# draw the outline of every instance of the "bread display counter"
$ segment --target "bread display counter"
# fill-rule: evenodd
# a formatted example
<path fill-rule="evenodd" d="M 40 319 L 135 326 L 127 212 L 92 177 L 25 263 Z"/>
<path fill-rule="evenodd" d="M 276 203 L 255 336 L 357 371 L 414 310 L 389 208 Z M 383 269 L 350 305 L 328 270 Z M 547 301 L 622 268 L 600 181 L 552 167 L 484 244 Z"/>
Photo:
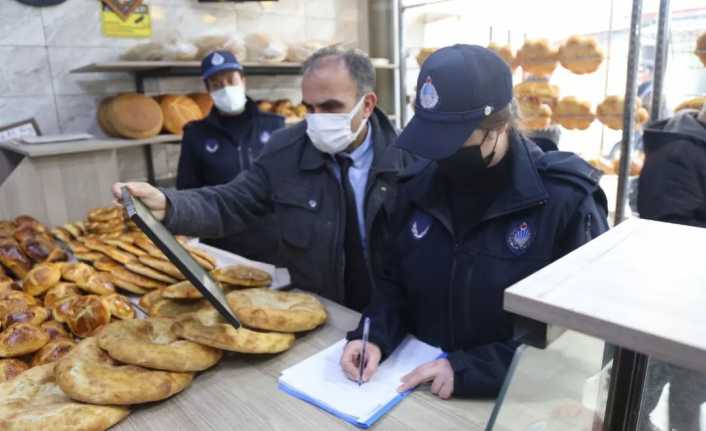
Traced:
<path fill-rule="evenodd" d="M 61 225 L 70 220 L 79 219 L 89 210 L 103 204 L 110 199 L 110 186 L 115 182 L 120 180 L 118 166 L 118 150 L 132 147 L 142 147 L 147 149 L 154 144 L 174 143 L 180 141 L 180 137 L 173 135 L 160 135 L 153 138 L 141 140 L 109 139 L 99 139 L 60 143 L 32 144 L 0 143 L 0 214 L 0 218 L 11 218 L 18 214 L 32 214 L 47 225 Z"/>

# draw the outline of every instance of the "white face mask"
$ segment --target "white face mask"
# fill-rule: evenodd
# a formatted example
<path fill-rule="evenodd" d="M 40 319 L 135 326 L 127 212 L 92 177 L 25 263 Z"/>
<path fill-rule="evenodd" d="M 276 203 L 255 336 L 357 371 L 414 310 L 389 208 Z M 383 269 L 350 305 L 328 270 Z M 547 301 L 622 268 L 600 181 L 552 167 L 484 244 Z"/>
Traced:
<path fill-rule="evenodd" d="M 238 85 L 233 86 L 227 86 L 218 90 L 214 91 L 210 93 L 215 105 L 219 111 L 225 114 L 240 114 L 245 111 L 245 106 L 247 101 L 244 86 Z"/>
<path fill-rule="evenodd" d="M 364 99 L 363 97 L 350 113 L 318 113 L 306 114 L 307 128 L 307 133 L 313 144 L 319 151 L 333 155 L 340 153 L 350 146 L 360 134 L 368 121 L 362 121 L 357 131 L 352 131 L 352 120 L 362 108 L 364 104 Z"/>

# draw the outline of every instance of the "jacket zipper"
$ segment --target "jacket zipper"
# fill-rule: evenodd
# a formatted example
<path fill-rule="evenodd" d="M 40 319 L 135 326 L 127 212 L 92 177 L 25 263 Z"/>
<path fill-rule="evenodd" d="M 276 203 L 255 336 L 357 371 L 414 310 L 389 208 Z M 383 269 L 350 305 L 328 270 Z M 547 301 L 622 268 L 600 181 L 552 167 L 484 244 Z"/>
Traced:
<path fill-rule="evenodd" d="M 345 302 L 345 286 L 344 273 L 340 272 L 342 267 L 345 271 L 345 253 L 340 251 L 345 247 L 341 238 L 341 227 L 345 226 L 345 213 L 342 208 L 345 208 L 345 200 L 344 191 L 341 182 L 338 181 L 333 169 L 329 164 L 328 168 L 329 174 L 332 175 L 336 182 L 338 190 L 339 202 L 338 222 L 335 226 L 335 234 L 333 244 L 333 250 L 332 254 L 335 258 L 335 265 L 333 277 L 336 284 L 336 286 L 342 287 L 342 292 L 341 303 Z M 343 258 L 343 266 L 339 265 L 339 264 Z"/>
<path fill-rule="evenodd" d="M 460 247 L 460 243 L 456 242 L 454 244 L 454 253 L 451 271 L 451 278 L 450 282 L 448 299 L 449 303 L 449 308 L 448 319 L 450 339 L 450 346 L 455 346 L 456 344 L 454 328 L 453 321 L 454 323 L 454 290 L 457 268 L 457 254 Z"/>

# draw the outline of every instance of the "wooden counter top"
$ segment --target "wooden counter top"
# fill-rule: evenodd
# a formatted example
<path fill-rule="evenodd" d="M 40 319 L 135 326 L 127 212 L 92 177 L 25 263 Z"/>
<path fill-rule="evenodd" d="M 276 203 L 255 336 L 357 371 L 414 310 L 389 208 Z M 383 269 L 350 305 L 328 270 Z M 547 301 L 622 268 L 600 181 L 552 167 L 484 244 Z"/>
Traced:
<path fill-rule="evenodd" d="M 57 143 L 39 144 L 20 144 L 8 142 L 0 143 L 0 149 L 17 153 L 24 156 L 33 158 L 51 156 L 109 150 L 126 148 L 154 144 L 181 142 L 181 136 L 173 135 L 159 135 L 152 138 L 139 140 L 121 139 L 95 139 Z"/>
<path fill-rule="evenodd" d="M 358 322 L 359 314 L 329 301 L 323 300 L 329 314 L 329 320 L 323 327 L 298 339 L 291 351 L 275 356 L 250 356 L 235 354 L 226 355 L 219 365 L 195 377 L 192 385 L 180 394 L 166 401 L 135 409 L 131 415 L 111 430 L 119 431 L 169 431 L 232 430 L 247 431 L 280 430 L 284 431 L 309 430 L 315 431 L 352 430 L 357 428 L 279 390 L 276 383 L 282 371 L 342 339 Z M 373 430 L 483 430 L 493 408 L 493 401 L 461 400 L 442 401 L 430 393 L 428 386 L 419 389 L 379 421 Z"/>

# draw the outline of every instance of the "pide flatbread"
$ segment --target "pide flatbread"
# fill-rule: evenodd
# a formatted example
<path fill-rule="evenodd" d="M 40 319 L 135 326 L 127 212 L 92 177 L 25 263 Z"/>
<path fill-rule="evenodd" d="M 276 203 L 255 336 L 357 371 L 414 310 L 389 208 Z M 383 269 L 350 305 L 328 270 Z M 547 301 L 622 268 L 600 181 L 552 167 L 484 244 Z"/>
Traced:
<path fill-rule="evenodd" d="M 101 431 L 106 430 L 123 419 L 129 414 L 129 410 L 125 408 L 84 404 L 73 401 L 63 393 L 56 383 L 54 376 L 54 363 L 36 367 L 24 372 L 13 380 L 0 384 L 0 429 L 7 431 L 36 431 L 40 430 L 63 431 Z"/>
<path fill-rule="evenodd" d="M 208 301 L 204 299 L 198 300 L 178 300 L 162 298 L 156 301 L 149 309 L 150 316 L 155 317 L 176 317 L 206 309 L 213 308 Z"/>
<path fill-rule="evenodd" d="M 327 317 L 326 310 L 319 300 L 311 294 L 300 292 L 283 292 L 266 289 L 255 288 L 230 292 L 227 296 L 229 306 L 241 322 L 249 327 L 278 332 L 299 332 L 311 330 L 324 323 Z"/>
<path fill-rule="evenodd" d="M 100 349 L 97 337 L 91 337 L 84 340 L 66 357 L 56 364 L 55 373 L 57 383 L 68 396 L 75 400 L 94 404 L 111 405 L 128 405 L 159 401 L 170 397 L 186 388 L 192 382 L 193 374 L 149 370 L 145 368 L 132 365 L 118 365 L 110 356 Z"/>
<path fill-rule="evenodd" d="M 201 345 L 190 341 L 180 340 L 172 330 L 174 319 L 155 318 L 145 320 L 137 320 L 114 322 L 107 326 L 98 337 L 99 346 L 113 358 L 123 363 L 141 366 L 153 369 L 181 372 L 191 372 L 202 371 L 215 365 L 223 355 L 220 350 Z"/>
<path fill-rule="evenodd" d="M 181 317 L 172 327 L 173 331 L 180 337 L 200 344 L 234 352 L 260 354 L 269 353 L 269 354 L 282 352 L 288 350 L 294 344 L 295 338 L 293 334 L 288 334 L 269 332 L 262 332 L 250 330 L 242 326 L 238 329 L 227 323 L 214 308 L 189 314 Z"/>
<path fill-rule="evenodd" d="M 123 264 L 126 264 L 137 260 L 136 256 L 126 252 L 122 251 L 115 247 L 105 244 L 102 240 L 96 239 L 87 239 L 83 244 L 90 250 L 102 253 L 114 260 Z"/>
<path fill-rule="evenodd" d="M 163 283 L 172 284 L 177 282 L 177 280 L 167 275 L 153 269 L 149 267 L 138 262 L 132 262 L 125 265 L 126 269 L 132 272 L 143 276 Z"/>
<path fill-rule="evenodd" d="M 210 274 L 218 281 L 226 285 L 252 287 L 264 287 L 269 286 L 272 282 L 272 278 L 267 272 L 251 267 L 244 265 L 233 265 L 213 270 Z"/>
<path fill-rule="evenodd" d="M 139 248 L 134 246 L 131 241 L 129 242 L 120 237 L 121 238 L 107 239 L 103 240 L 105 243 L 118 248 L 126 252 L 139 257 L 143 256 L 147 256 L 146 252 Z"/>

